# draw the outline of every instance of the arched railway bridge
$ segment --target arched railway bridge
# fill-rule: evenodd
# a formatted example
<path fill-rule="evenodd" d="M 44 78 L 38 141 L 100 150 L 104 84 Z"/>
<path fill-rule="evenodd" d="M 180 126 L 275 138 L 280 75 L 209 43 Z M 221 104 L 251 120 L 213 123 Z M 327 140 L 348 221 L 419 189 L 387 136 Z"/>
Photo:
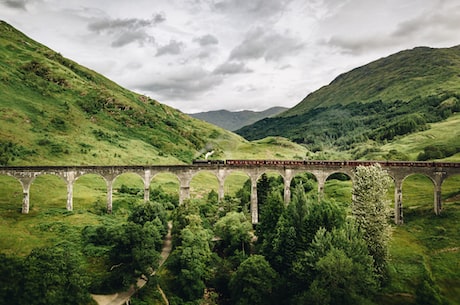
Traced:
<path fill-rule="evenodd" d="M 313 174 L 317 179 L 319 196 L 323 193 L 325 182 L 330 175 L 337 173 L 343 173 L 349 175 L 353 184 L 356 166 L 369 166 L 377 163 L 388 172 L 393 179 L 395 188 L 394 211 L 394 220 L 396 224 L 403 224 L 403 218 L 402 185 L 405 178 L 413 174 L 421 174 L 430 178 L 434 186 L 434 214 L 440 214 L 442 209 L 441 192 L 442 183 L 447 178 L 453 175 L 460 174 L 460 163 L 454 162 L 422 162 L 400 161 L 324 161 L 286 160 L 244 160 L 206 161 L 202 160 L 190 165 L 98 166 L 34 166 L 0 167 L 0 175 L 6 175 L 14 177 L 21 183 L 23 190 L 22 213 L 28 213 L 30 205 L 29 194 L 30 187 L 36 177 L 47 174 L 55 175 L 60 177 L 67 183 L 67 210 L 73 210 L 73 186 L 76 180 L 85 174 L 95 174 L 103 177 L 107 186 L 107 212 L 112 212 L 112 205 L 113 183 L 118 176 L 125 173 L 135 173 L 142 178 L 144 185 L 144 200 L 148 201 L 150 194 L 150 184 L 154 176 L 161 173 L 171 173 L 178 178 L 180 188 L 179 195 L 180 204 L 186 199 L 190 198 L 190 182 L 197 173 L 204 171 L 214 173 L 219 183 L 219 200 L 224 198 L 224 181 L 232 172 L 242 172 L 247 174 L 251 181 L 251 215 L 253 224 L 258 223 L 257 182 L 262 174 L 268 172 L 277 172 L 284 178 L 284 200 L 287 205 L 290 199 L 290 188 L 291 180 L 298 174 L 307 172 Z"/>

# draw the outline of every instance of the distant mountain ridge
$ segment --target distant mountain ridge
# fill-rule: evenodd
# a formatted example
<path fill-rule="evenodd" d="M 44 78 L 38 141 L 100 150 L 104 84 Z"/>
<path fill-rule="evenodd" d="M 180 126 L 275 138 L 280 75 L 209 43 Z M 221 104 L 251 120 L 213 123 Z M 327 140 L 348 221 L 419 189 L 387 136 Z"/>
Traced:
<path fill-rule="evenodd" d="M 460 46 L 439 49 L 424 47 L 419 47 L 409 50 L 405 50 L 354 69 L 337 77 L 334 81 L 305 97 L 299 104 L 275 117 L 267 118 L 235 131 L 250 141 L 270 136 L 280 136 L 288 138 L 297 143 L 304 145 L 313 151 L 326 151 L 330 150 L 345 152 L 352 158 L 372 157 L 372 152 L 379 151 L 380 147 L 403 136 L 429 129 L 432 123 L 444 121 L 454 114 L 460 112 Z M 460 151 L 460 139 L 452 135 L 438 135 L 445 138 L 440 142 L 433 139 L 446 150 L 451 151 L 447 155 Z"/>
<path fill-rule="evenodd" d="M 215 125 L 221 127 L 230 131 L 234 131 L 248 125 L 255 123 L 255 122 L 265 118 L 274 116 L 288 109 L 284 107 L 273 107 L 266 110 L 258 112 L 254 111 L 247 110 L 241 111 L 235 111 L 221 110 L 204 112 L 194 113 L 189 115 L 195 118 L 200 119 Z"/>

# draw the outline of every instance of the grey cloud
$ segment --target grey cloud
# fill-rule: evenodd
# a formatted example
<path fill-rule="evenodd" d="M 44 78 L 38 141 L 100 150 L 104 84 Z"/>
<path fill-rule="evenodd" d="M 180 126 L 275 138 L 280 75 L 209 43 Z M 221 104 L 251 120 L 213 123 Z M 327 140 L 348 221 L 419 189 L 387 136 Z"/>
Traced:
<path fill-rule="evenodd" d="M 154 37 L 150 36 L 143 32 L 121 32 L 115 39 L 111 44 L 112 47 L 121 47 L 128 44 L 133 42 L 137 42 L 141 44 L 146 43 L 154 43 Z"/>
<path fill-rule="evenodd" d="M 176 55 L 181 53 L 182 49 L 184 46 L 185 45 L 181 42 L 178 42 L 174 40 L 171 40 L 168 44 L 158 48 L 156 56 L 160 56 L 168 54 Z"/>
<path fill-rule="evenodd" d="M 201 46 L 214 45 L 219 43 L 218 39 L 214 36 L 209 34 L 202 36 L 194 39 L 194 41 L 200 44 Z"/>
<path fill-rule="evenodd" d="M 450 40 L 457 35 L 460 24 L 460 6 L 457 5 L 452 7 L 443 6 L 443 0 L 437 5 L 410 19 L 399 22 L 393 32 L 385 33 L 367 33 L 364 35 L 342 35 L 340 36 L 334 35 L 329 39 L 322 42 L 322 44 L 338 48 L 344 52 L 354 55 L 360 55 L 366 52 L 394 47 L 399 48 L 405 45 L 408 47 L 430 44 L 434 44 Z"/>
<path fill-rule="evenodd" d="M 93 32 L 100 34 L 105 34 L 113 37 L 112 47 L 121 47 L 133 42 L 137 42 L 141 45 L 145 43 L 152 43 L 155 41 L 154 37 L 147 33 L 146 29 L 164 21 L 165 17 L 161 14 L 157 14 L 150 19 L 139 19 L 135 18 L 123 19 L 111 19 L 107 18 L 93 22 L 88 25 L 88 29 Z"/>
<path fill-rule="evenodd" d="M 281 15 L 286 7 L 292 0 L 250 0 L 252 1 L 244 0 L 223 0 L 221 1 L 211 1 L 211 6 L 217 11 L 225 13 L 235 13 L 239 15 L 254 15 L 260 17 L 269 17 L 275 15 Z"/>
<path fill-rule="evenodd" d="M 23 0 L 3 0 L 5 1 L 0 1 L 0 3 L 2 3 L 6 6 L 11 8 L 18 9 L 26 10 L 26 4 L 31 1 Z"/>
<path fill-rule="evenodd" d="M 247 33 L 243 42 L 232 50 L 230 55 L 230 59 L 242 60 L 249 59 L 265 58 L 265 60 L 277 60 L 285 56 L 296 53 L 304 47 L 302 43 L 298 42 L 295 38 L 284 35 L 258 27 Z"/>
<path fill-rule="evenodd" d="M 249 73 L 253 72 L 252 70 L 248 68 L 242 63 L 226 62 L 217 67 L 213 72 L 215 74 L 219 74 L 223 75 L 232 74 Z"/>
<path fill-rule="evenodd" d="M 180 99 L 187 99 L 194 98 L 214 88 L 222 83 L 222 78 L 212 74 L 200 68 L 194 68 L 196 69 L 181 70 L 183 69 L 177 71 L 171 75 L 162 76 L 148 83 L 142 84 L 137 86 L 139 89 L 149 91 L 156 95 L 160 95 L 165 99 L 171 99 L 175 100 Z"/>
<path fill-rule="evenodd" d="M 394 37 L 398 37 L 405 36 L 403 37 L 413 36 L 424 32 L 434 28 L 439 29 L 439 34 L 443 31 L 449 32 L 453 31 L 457 32 L 460 27 L 460 6 L 455 6 L 457 7 L 450 8 L 446 11 L 439 10 L 428 14 L 424 14 L 410 20 L 405 21 L 398 24 L 398 28 L 393 34 Z"/>

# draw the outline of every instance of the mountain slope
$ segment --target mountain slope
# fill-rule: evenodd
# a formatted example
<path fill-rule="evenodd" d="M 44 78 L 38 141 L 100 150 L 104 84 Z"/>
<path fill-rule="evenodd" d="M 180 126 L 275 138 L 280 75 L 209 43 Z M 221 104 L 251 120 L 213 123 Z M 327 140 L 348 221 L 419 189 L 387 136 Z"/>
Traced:
<path fill-rule="evenodd" d="M 0 165 L 57 164 L 98 164 L 167 164 L 188 163 L 210 149 L 217 151 L 212 157 L 225 158 L 229 155 L 234 157 L 241 156 L 232 150 L 236 147 L 243 147 L 254 152 L 266 152 L 268 144 L 251 143 L 232 133 L 205 122 L 193 118 L 148 97 L 137 94 L 123 88 L 103 76 L 68 59 L 29 38 L 5 22 L 0 22 Z M 285 150 L 284 158 L 291 158 L 298 151 L 304 153 L 305 149 L 298 145 L 292 153 Z M 274 156 L 264 153 L 263 156 L 269 158 Z"/>
<path fill-rule="evenodd" d="M 259 112 L 244 110 L 246 111 L 241 111 L 233 112 L 226 110 L 221 110 L 188 114 L 192 117 L 206 121 L 215 125 L 231 131 L 234 131 L 243 127 L 254 123 L 262 119 L 276 115 L 282 112 L 287 110 L 287 108 L 281 107 L 273 107 L 266 110 Z"/>
<path fill-rule="evenodd" d="M 331 150 L 345 152 L 348 158 L 365 158 L 367 153 L 363 153 L 363 148 L 373 150 L 400 137 L 429 129 L 431 123 L 443 121 L 460 110 L 460 46 L 445 49 L 417 48 L 392 55 L 355 69 L 339 76 L 330 84 L 310 94 L 299 104 L 276 117 L 265 119 L 235 131 L 247 139 L 252 140 L 270 136 L 282 136 L 304 145 L 315 151 Z M 460 140 L 451 136 L 443 145 L 451 146 L 453 153 L 460 151 Z M 419 152 L 423 151 L 424 147 L 419 147 Z"/>
<path fill-rule="evenodd" d="M 442 48 L 438 49 L 425 47 L 418 47 L 411 50 L 405 50 L 362 66 L 340 75 L 329 84 L 310 94 L 294 107 L 282 114 L 284 117 L 302 114 L 314 108 L 331 106 L 339 104 L 344 105 L 354 102 L 368 103 L 380 100 L 384 102 L 391 102 L 397 100 L 408 102 L 418 96 L 437 96 L 444 93 L 460 93 L 460 45 L 450 48 Z"/>

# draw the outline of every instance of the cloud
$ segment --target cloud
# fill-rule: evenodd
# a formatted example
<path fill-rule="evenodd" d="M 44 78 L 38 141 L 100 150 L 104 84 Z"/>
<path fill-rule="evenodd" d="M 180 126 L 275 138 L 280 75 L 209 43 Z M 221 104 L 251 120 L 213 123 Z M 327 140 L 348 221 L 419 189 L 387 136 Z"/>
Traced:
<path fill-rule="evenodd" d="M 266 60 L 278 60 L 286 56 L 297 53 L 299 51 L 304 47 L 302 43 L 287 34 L 282 35 L 273 31 L 270 31 L 261 27 L 256 27 L 248 32 L 242 42 L 231 51 L 229 59 L 242 60 L 263 58 Z"/>
<path fill-rule="evenodd" d="M 391 35 L 394 37 L 411 37 L 418 36 L 435 28 L 437 33 L 453 32 L 457 32 L 460 27 L 460 6 L 455 6 L 447 9 L 443 8 L 420 15 L 408 20 L 399 23 L 396 31 Z"/>
<path fill-rule="evenodd" d="M 223 75 L 232 74 L 249 73 L 253 72 L 253 71 L 245 66 L 244 63 L 239 62 L 237 63 L 231 62 L 227 62 L 218 66 L 213 72 L 215 74 L 219 74 Z"/>
<path fill-rule="evenodd" d="M 452 41 L 454 37 L 458 36 L 458 28 L 460 28 L 460 5 L 454 1 L 427 1 L 422 5 L 413 5 L 419 1 L 400 2 L 395 0 L 391 3 L 380 2 L 376 4 L 360 0 L 348 2 L 326 18 L 321 21 L 321 28 L 326 30 L 320 43 L 324 46 L 337 49 L 343 53 L 358 56 L 373 52 L 390 52 L 402 49 L 428 45 L 433 46 L 442 45 L 446 42 Z M 359 7 L 367 14 L 361 15 Z"/>
<path fill-rule="evenodd" d="M 198 43 L 201 46 L 215 45 L 219 43 L 218 39 L 214 36 L 209 34 L 202 36 L 194 39 L 193 41 Z"/>
<path fill-rule="evenodd" d="M 219 85 L 222 83 L 222 77 L 217 76 L 200 67 L 182 67 L 180 68 L 173 68 L 169 71 L 161 73 L 148 78 L 148 81 L 135 85 L 138 89 L 154 93 L 154 96 L 159 96 L 163 99 L 172 100 L 177 100 L 186 101 L 197 97 Z"/>
<path fill-rule="evenodd" d="M 170 42 L 166 45 L 159 47 L 156 54 L 157 57 L 160 56 L 168 54 L 175 55 L 180 54 L 184 46 L 184 43 L 175 41 L 176 40 L 170 40 Z"/>
<path fill-rule="evenodd" d="M 111 45 L 113 47 L 121 47 L 136 41 L 141 45 L 145 43 L 154 43 L 155 39 L 152 35 L 148 34 L 147 29 L 157 24 L 165 21 L 164 15 L 160 14 L 156 14 L 150 19 L 139 19 L 135 18 L 119 19 L 114 19 L 106 18 L 91 22 L 88 26 L 89 30 L 98 34 L 107 35 L 113 38 Z"/>
<path fill-rule="evenodd" d="M 251 15 L 255 17 L 269 17 L 275 15 L 279 15 L 283 13 L 287 5 L 293 1 L 287 0 L 282 1 L 278 0 L 250 0 L 252 1 L 244 0 L 225 0 L 217 1 L 213 0 L 211 3 L 211 7 L 217 11 L 223 13 L 227 13 L 236 14 L 240 16 L 245 15 Z"/>
<path fill-rule="evenodd" d="M 25 0 L 3 0 L 5 1 L 1 1 L 0 3 L 2 3 L 7 7 L 15 9 L 26 10 L 26 6 L 29 1 Z"/>

